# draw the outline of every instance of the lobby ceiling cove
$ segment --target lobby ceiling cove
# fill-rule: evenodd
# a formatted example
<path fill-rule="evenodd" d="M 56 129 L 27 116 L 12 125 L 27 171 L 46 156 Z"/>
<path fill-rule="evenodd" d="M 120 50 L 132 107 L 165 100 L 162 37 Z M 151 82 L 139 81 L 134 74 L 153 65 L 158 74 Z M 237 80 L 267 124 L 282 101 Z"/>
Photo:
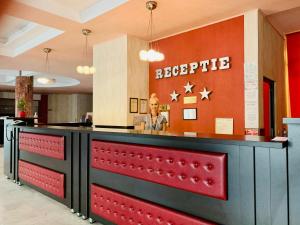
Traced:
<path fill-rule="evenodd" d="M 24 0 L 13 0 L 5 9 L 0 18 L 0 70 L 17 70 L 34 71 L 40 73 L 45 72 L 45 57 L 41 50 L 45 48 L 52 48 L 50 63 L 50 72 L 75 79 L 80 81 L 80 85 L 52 90 L 56 92 L 92 92 L 92 76 L 85 76 L 76 73 L 76 66 L 81 64 L 83 60 L 83 42 L 81 31 L 84 27 L 90 29 L 94 32 L 89 36 L 88 61 L 92 65 L 92 46 L 124 34 L 128 34 L 147 41 L 147 28 L 149 13 L 145 7 L 146 0 Z M 218 0 L 214 1 L 208 0 L 190 0 L 186 1 L 178 0 L 158 0 L 159 7 L 155 13 L 155 32 L 152 37 L 155 40 L 240 15 L 249 10 L 260 8 L 264 14 L 268 15 L 271 21 L 275 21 L 274 26 L 284 33 L 288 30 L 300 30 L 300 23 L 295 19 L 293 27 L 288 29 L 285 24 L 291 25 L 289 13 L 297 15 L 297 11 L 292 10 L 300 6 L 300 0 L 232 0 L 224 1 Z M 1 90 L 7 90 L 11 87 L 0 85 Z"/>

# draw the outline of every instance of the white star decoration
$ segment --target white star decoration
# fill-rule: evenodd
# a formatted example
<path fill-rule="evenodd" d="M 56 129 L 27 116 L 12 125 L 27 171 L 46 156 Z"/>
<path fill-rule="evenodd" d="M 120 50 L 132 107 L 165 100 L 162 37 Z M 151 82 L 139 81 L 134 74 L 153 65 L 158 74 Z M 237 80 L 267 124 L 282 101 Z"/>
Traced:
<path fill-rule="evenodd" d="M 192 89 L 194 86 L 195 85 L 191 85 L 189 81 L 184 87 L 185 89 L 185 93 L 192 93 Z"/>
<path fill-rule="evenodd" d="M 209 95 L 211 92 L 212 91 L 208 91 L 205 87 L 204 90 L 202 92 L 198 92 L 201 94 L 201 100 L 205 99 L 209 99 Z"/>
<path fill-rule="evenodd" d="M 171 101 L 176 101 L 179 99 L 177 99 L 180 94 L 176 93 L 175 89 L 170 95 L 171 97 Z"/>

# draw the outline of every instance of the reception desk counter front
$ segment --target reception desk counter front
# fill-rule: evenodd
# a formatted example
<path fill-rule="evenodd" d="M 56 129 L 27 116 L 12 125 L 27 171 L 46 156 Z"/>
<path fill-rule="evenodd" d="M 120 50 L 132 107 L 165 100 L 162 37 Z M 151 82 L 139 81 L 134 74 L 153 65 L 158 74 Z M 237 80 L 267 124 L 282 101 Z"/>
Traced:
<path fill-rule="evenodd" d="M 214 135 L 186 134 L 174 134 L 162 132 L 88 128 L 42 126 L 38 127 L 29 127 L 15 126 L 15 149 L 14 172 L 16 181 L 22 184 L 26 184 L 66 205 L 80 216 L 106 224 L 131 225 L 150 225 L 154 224 L 175 225 L 202 225 L 214 224 L 233 225 L 276 224 L 280 225 L 289 224 L 287 160 L 287 142 L 272 142 L 260 137 Z"/>

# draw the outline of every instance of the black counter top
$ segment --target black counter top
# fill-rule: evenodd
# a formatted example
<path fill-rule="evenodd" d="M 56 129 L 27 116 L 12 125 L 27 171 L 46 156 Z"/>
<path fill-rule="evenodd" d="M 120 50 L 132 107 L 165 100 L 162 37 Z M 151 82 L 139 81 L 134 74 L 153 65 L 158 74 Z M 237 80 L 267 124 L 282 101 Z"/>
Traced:
<path fill-rule="evenodd" d="M 170 139 L 178 139 L 194 141 L 205 143 L 226 144 L 230 145 L 231 144 L 246 146 L 250 146 L 272 148 L 279 148 L 279 149 L 287 147 L 288 141 L 280 142 L 276 142 L 272 141 L 269 137 L 258 136 L 246 135 L 231 135 L 211 134 L 207 134 L 192 132 L 186 132 L 182 133 L 170 132 L 159 131 L 143 130 L 121 129 L 102 128 L 82 127 L 76 127 L 54 126 L 49 126 L 45 125 L 41 126 L 29 127 L 19 126 L 21 130 L 42 129 L 47 129 L 66 130 L 70 131 L 91 132 L 103 133 L 113 135 L 121 135 L 138 136 L 155 138 Z"/>

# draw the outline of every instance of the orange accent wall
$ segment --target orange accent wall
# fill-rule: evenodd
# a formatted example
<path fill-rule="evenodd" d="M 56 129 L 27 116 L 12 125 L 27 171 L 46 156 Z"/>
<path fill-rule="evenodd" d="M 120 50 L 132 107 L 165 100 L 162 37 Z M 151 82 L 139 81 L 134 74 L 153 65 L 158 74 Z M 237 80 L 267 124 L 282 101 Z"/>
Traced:
<path fill-rule="evenodd" d="M 157 93 L 161 104 L 169 104 L 171 109 L 170 112 L 170 126 L 168 130 L 180 132 L 187 131 L 205 133 L 215 133 L 215 118 L 234 118 L 234 134 L 244 134 L 244 17 L 240 16 L 232 19 L 187 32 L 160 40 L 154 43 L 165 56 L 165 60 L 161 62 L 150 63 L 149 72 L 149 93 Z M 224 57 L 228 55 L 231 59 L 231 68 L 227 70 L 210 71 L 203 73 L 199 67 L 196 73 L 187 75 L 155 80 L 155 70 L 161 68 L 214 58 Z M 197 120 L 189 121 L 183 119 L 182 112 L 184 108 L 197 108 Z M 209 96 L 211 100 L 201 100 L 200 92 L 205 87 L 213 92 Z M 187 96 L 197 96 L 197 104 L 183 104 L 183 98 Z M 193 92 L 185 94 L 184 86 L 188 81 L 194 85 Z M 178 102 L 171 102 L 170 94 L 174 91 L 180 94 Z"/>

